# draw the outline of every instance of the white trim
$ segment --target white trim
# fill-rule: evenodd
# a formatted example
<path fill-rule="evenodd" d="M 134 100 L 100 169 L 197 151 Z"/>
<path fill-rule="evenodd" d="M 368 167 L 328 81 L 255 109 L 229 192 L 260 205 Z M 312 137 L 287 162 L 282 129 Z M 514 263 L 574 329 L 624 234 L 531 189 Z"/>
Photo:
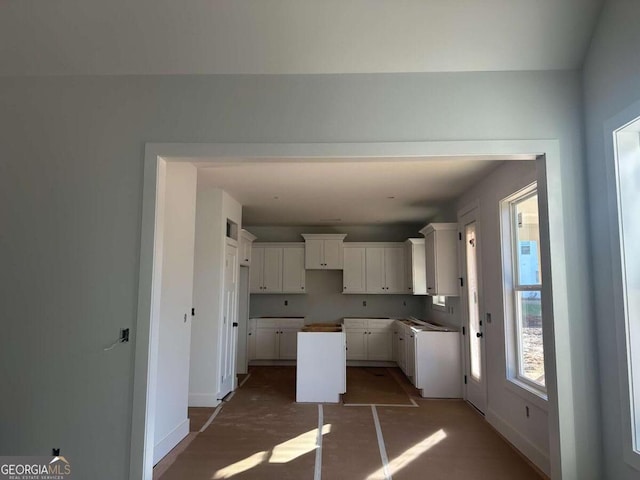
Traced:
<path fill-rule="evenodd" d="M 187 418 L 179 424 L 166 436 L 154 446 L 153 455 L 153 461 L 154 465 L 164 458 L 173 448 L 189 434 L 190 426 L 190 420 Z"/>
<path fill-rule="evenodd" d="M 489 408 L 486 413 L 486 420 L 518 450 L 547 475 L 550 475 L 550 459 L 542 450 L 522 435 L 510 424 Z"/>
<path fill-rule="evenodd" d="M 609 306 L 613 311 L 616 338 L 618 371 L 620 372 L 619 389 L 621 408 L 621 420 L 623 455 L 625 462 L 635 469 L 640 470 L 640 454 L 634 450 L 634 430 L 632 423 L 633 414 L 631 385 L 632 373 L 628 363 L 629 359 L 628 328 L 625 310 L 625 298 L 623 276 L 622 251 L 620 231 L 619 190 L 617 170 L 617 158 L 616 143 L 614 139 L 616 132 L 623 129 L 640 117 L 640 100 L 605 122 L 603 127 L 606 171 L 606 178 L 605 187 L 607 191 L 610 247 L 613 300 Z"/>
<path fill-rule="evenodd" d="M 392 480 L 391 474 L 389 470 L 389 463 L 383 436 L 377 412 L 376 406 L 372 404 L 371 408 L 377 437 L 380 455 L 383 467 L 383 472 L 386 480 Z"/>
<path fill-rule="evenodd" d="M 533 404 L 543 411 L 548 412 L 548 398 L 546 394 L 539 389 L 533 387 L 517 378 L 508 378 L 504 380 L 504 387 L 524 400 Z"/>
<path fill-rule="evenodd" d="M 235 160 L 291 161 L 301 158 L 311 161 L 339 161 L 343 159 L 370 161 L 387 157 L 421 157 L 415 160 L 420 162 L 426 157 L 448 157 L 453 161 L 496 156 L 504 160 L 528 160 L 536 158 L 543 167 L 539 173 L 555 213 L 541 229 L 543 235 L 548 234 L 550 247 L 542 254 L 543 265 L 553 274 L 553 297 L 551 290 L 551 282 L 547 282 L 549 291 L 542 294 L 550 303 L 548 311 L 554 313 L 545 318 L 545 349 L 549 356 L 547 380 L 550 402 L 549 421 L 552 473 L 559 478 L 562 472 L 576 471 L 574 442 L 575 436 L 573 409 L 572 370 L 571 350 L 568 346 L 569 339 L 562 334 L 570 330 L 569 313 L 569 283 L 565 253 L 567 248 L 565 244 L 560 144 L 557 139 L 495 140 L 353 143 L 220 143 L 204 144 L 150 143 L 145 146 L 145 156 L 137 327 L 136 336 L 130 466 L 130 480 L 151 480 L 154 424 L 155 405 L 154 397 L 157 354 L 157 334 L 153 312 L 155 287 L 160 273 L 153 270 L 158 226 L 156 206 L 161 187 L 159 169 L 164 160 L 191 162 L 197 159 L 213 162 Z M 554 337 L 554 318 L 556 329 L 562 333 Z M 561 456 L 561 449 L 568 451 Z"/>
<path fill-rule="evenodd" d="M 188 402 L 189 407 L 216 407 L 220 404 L 220 400 L 218 399 L 216 394 L 196 393 L 189 393 Z"/>

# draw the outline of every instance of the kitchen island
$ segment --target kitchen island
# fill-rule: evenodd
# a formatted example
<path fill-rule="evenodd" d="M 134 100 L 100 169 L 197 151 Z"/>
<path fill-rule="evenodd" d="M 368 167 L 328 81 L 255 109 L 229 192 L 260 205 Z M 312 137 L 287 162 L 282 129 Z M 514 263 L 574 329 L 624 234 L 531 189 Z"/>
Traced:
<path fill-rule="evenodd" d="M 304 327 L 297 335 L 297 367 L 296 402 L 335 403 L 340 402 L 340 395 L 346 392 L 346 340 L 341 324 L 312 324 Z"/>

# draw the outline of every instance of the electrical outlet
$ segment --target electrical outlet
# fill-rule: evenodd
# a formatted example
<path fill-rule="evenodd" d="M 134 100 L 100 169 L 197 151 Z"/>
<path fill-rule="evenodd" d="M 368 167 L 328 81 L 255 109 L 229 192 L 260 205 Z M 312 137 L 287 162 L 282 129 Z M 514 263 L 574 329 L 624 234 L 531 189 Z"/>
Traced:
<path fill-rule="evenodd" d="M 288 300 L 284 300 L 284 305 L 287 306 L 288 306 Z"/>
<path fill-rule="evenodd" d="M 52 448 L 52 456 L 60 456 L 60 448 Z"/>
<path fill-rule="evenodd" d="M 121 329 L 120 334 L 120 339 L 121 343 L 124 343 L 129 342 L 129 332 L 130 332 L 129 328 L 124 328 L 126 329 Z"/>
<path fill-rule="evenodd" d="M 365 301 L 362 302 L 363 307 L 366 307 L 367 306 L 367 302 Z"/>

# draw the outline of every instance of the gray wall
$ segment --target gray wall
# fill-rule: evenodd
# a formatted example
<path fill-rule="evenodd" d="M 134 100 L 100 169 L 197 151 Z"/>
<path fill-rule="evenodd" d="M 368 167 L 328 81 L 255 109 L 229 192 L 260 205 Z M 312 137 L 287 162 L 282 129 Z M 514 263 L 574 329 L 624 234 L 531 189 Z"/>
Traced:
<path fill-rule="evenodd" d="M 626 381 L 618 365 L 618 346 L 616 340 L 616 330 L 624 327 L 619 321 L 614 325 L 612 304 L 617 301 L 612 287 L 616 264 L 611 253 L 611 233 L 617 235 L 615 219 L 609 212 L 608 203 L 615 193 L 615 184 L 607 175 L 604 139 L 604 123 L 636 101 L 640 101 L 640 28 L 638 22 L 640 18 L 640 3 L 636 0 L 615 0 L 606 2 L 584 67 L 584 92 L 586 119 L 587 161 L 594 288 L 595 313 L 599 355 L 604 460 L 606 479 L 625 480 L 638 479 L 640 473 L 626 464 L 622 456 L 623 448 L 622 420 L 629 416 L 621 411 L 620 383 Z"/>
<path fill-rule="evenodd" d="M 4 325 L 0 367 L 3 390 L 0 400 L 0 452 L 7 454 L 49 454 L 52 447 L 60 447 L 80 478 L 111 479 L 128 477 L 135 335 L 130 343 L 104 353 L 123 327 L 135 328 L 138 296 L 144 142 L 346 142 L 436 140 L 558 139 L 562 169 L 563 205 L 554 206 L 574 215 L 575 224 L 567 225 L 566 240 L 573 250 L 568 266 L 578 271 L 571 304 L 589 303 L 587 254 L 584 242 L 585 208 L 582 192 L 581 81 L 579 72 L 556 71 L 448 74 L 235 76 L 0 77 L 0 316 Z M 570 327 L 590 333 L 589 315 L 574 314 L 571 305 Z M 575 396 L 591 395 L 576 378 Z M 585 356 L 594 354 L 590 344 L 575 345 Z"/>
<path fill-rule="evenodd" d="M 342 271 L 307 270 L 306 275 L 306 295 L 263 295 L 255 294 L 250 296 L 250 316 L 306 316 L 306 323 L 321 322 L 338 322 L 344 317 L 386 316 L 400 318 L 411 316 L 421 317 L 424 310 L 424 297 L 408 295 L 348 295 L 342 294 Z M 288 306 L 284 305 L 284 300 L 288 301 Z"/>

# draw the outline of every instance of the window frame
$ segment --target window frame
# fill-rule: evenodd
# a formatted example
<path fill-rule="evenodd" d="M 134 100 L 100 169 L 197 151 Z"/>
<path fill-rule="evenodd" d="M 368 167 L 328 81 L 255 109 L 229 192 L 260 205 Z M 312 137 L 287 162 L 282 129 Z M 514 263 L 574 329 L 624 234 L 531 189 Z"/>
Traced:
<path fill-rule="evenodd" d="M 523 375 L 523 371 L 520 353 L 522 349 L 522 343 L 521 326 L 519 320 L 519 303 L 516 298 L 520 292 L 539 292 L 541 297 L 543 291 L 542 276 L 540 276 L 539 283 L 532 285 L 521 285 L 518 261 L 517 228 L 517 204 L 539 194 L 536 181 L 508 196 L 500 201 L 501 220 L 500 224 L 502 235 L 501 251 L 502 257 L 505 334 L 506 358 L 506 377 L 508 384 L 512 384 L 534 395 L 542 400 L 547 401 L 547 386 L 534 381 Z"/>
<path fill-rule="evenodd" d="M 613 300 L 612 305 L 616 337 L 618 371 L 620 375 L 619 387 L 620 391 L 623 455 L 625 462 L 635 469 L 640 471 L 640 435 L 638 435 L 640 418 L 640 410 L 634 403 L 635 396 L 640 395 L 640 373 L 631 369 L 632 355 L 632 336 L 640 336 L 640 327 L 631 325 L 629 320 L 628 313 L 626 285 L 625 250 L 623 231 L 618 141 L 618 134 L 635 125 L 640 136 L 640 100 L 604 123 L 604 132 L 607 178 L 607 187 L 609 210 L 609 226 Z M 640 351 L 640 343 L 636 339 L 637 344 L 636 348 Z"/>

